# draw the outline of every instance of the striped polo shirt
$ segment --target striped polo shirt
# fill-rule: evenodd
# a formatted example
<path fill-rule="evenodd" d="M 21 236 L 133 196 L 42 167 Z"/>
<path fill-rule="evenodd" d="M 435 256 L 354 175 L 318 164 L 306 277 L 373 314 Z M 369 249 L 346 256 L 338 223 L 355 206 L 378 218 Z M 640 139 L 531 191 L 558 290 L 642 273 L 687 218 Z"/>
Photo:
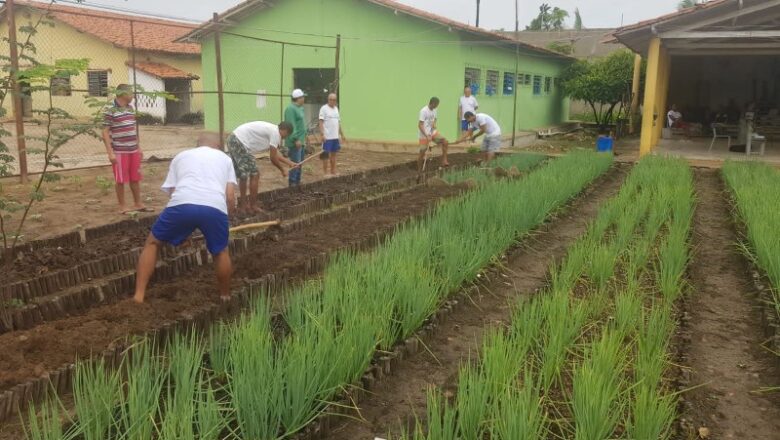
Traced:
<path fill-rule="evenodd" d="M 115 153 L 131 153 L 138 150 L 138 140 L 136 124 L 135 111 L 130 105 L 124 107 L 120 106 L 118 102 L 114 100 L 111 105 L 106 106 L 103 111 L 103 125 L 109 129 L 111 139 L 112 147 Z"/>

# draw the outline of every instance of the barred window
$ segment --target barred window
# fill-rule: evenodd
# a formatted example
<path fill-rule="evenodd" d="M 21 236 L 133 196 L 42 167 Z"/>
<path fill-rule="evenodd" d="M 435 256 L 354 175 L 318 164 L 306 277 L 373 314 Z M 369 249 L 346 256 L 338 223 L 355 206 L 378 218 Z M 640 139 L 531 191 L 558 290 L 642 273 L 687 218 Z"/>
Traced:
<path fill-rule="evenodd" d="M 486 91 L 486 95 L 490 96 L 494 96 L 498 93 L 499 81 L 500 75 L 498 71 L 494 70 L 488 70 L 487 72 Z"/>
<path fill-rule="evenodd" d="M 515 74 L 512 72 L 504 72 L 503 95 L 513 95 L 515 88 Z"/>
<path fill-rule="evenodd" d="M 469 68 L 465 68 L 464 83 L 464 87 L 470 87 L 473 95 L 478 95 L 480 90 L 481 84 L 481 70 L 477 68 Z"/>
<path fill-rule="evenodd" d="M 546 77 L 545 80 L 544 86 L 544 90 L 545 94 L 550 94 L 552 89 L 552 78 L 550 77 Z"/>
<path fill-rule="evenodd" d="M 108 96 L 108 70 L 91 70 L 87 72 L 88 86 L 88 92 L 89 96 L 99 96 L 103 97 Z"/>
<path fill-rule="evenodd" d="M 534 75 L 536 76 L 533 76 L 533 94 L 534 96 L 538 96 L 542 94 L 542 77 L 538 75 Z"/>

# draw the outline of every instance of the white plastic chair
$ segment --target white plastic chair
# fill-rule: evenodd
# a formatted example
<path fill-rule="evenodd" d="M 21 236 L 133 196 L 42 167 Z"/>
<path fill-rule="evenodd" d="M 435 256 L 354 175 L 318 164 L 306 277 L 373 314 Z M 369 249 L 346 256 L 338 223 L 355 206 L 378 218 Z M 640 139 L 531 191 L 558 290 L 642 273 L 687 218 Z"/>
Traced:
<path fill-rule="evenodd" d="M 709 153 L 711 152 L 717 139 L 722 138 L 728 139 L 727 140 L 729 150 L 731 146 L 731 136 L 727 134 L 718 134 L 718 129 L 723 127 L 719 124 L 712 124 L 712 128 L 713 136 L 708 152 Z"/>

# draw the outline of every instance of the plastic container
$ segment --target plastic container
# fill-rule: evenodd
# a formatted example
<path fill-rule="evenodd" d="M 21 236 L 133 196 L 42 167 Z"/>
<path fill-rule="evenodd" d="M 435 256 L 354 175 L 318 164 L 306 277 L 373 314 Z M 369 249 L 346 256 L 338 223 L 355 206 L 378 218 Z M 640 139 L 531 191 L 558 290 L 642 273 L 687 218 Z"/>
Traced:
<path fill-rule="evenodd" d="M 605 136 L 601 135 L 603 136 L 599 136 L 596 142 L 596 148 L 598 152 L 612 152 L 613 150 L 614 139 L 609 136 Z"/>

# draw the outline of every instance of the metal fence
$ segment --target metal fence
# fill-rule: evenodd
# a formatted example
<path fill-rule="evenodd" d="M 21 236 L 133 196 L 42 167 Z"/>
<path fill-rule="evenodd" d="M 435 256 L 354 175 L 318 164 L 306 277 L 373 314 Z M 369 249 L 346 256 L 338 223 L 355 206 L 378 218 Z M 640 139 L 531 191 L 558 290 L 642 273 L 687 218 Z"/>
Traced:
<path fill-rule="evenodd" d="M 338 92 L 340 38 L 333 38 L 329 44 L 312 44 L 263 38 L 250 32 L 239 32 L 215 18 L 205 29 L 209 37 L 208 52 L 201 60 L 201 44 L 181 39 L 196 29 L 199 25 L 148 16 L 137 16 L 51 3 L 30 4 L 5 0 L 7 47 L 0 47 L 0 64 L 4 80 L 0 89 L 0 120 L 4 129 L 10 133 L 1 139 L 13 157 L 12 172 L 26 178 L 27 173 L 41 172 L 45 157 L 34 152 L 40 149 L 48 131 L 40 119 L 43 111 L 53 107 L 66 112 L 79 122 L 94 121 L 102 104 L 111 103 L 113 89 L 122 84 L 129 84 L 137 92 L 133 104 L 136 109 L 140 141 L 145 157 L 169 158 L 184 148 L 192 147 L 205 125 L 223 135 L 241 123 L 259 119 L 280 122 L 292 89 L 302 87 L 309 95 L 306 110 L 312 124 L 316 123 L 315 107 L 324 103 L 327 92 Z M 106 150 L 102 139 L 81 134 L 56 152 L 65 169 L 108 165 Z M 74 75 L 57 75 L 43 88 L 25 83 L 25 72 L 39 64 L 53 66 L 60 60 L 87 59 L 89 68 Z M 243 72 L 244 67 L 256 69 L 263 82 L 259 85 Z M 302 61 L 310 58 L 331 60 L 313 67 Z"/>

